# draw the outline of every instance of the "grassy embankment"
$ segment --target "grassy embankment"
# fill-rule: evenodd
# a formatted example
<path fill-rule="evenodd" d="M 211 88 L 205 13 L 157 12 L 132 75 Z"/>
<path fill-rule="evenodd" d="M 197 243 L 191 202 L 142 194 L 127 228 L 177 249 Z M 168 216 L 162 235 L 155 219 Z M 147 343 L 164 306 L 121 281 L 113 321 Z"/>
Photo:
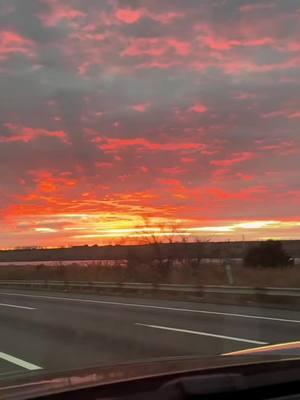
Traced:
<path fill-rule="evenodd" d="M 149 282 L 179 284 L 212 285 L 228 285 L 228 279 L 223 265 L 199 265 L 196 269 L 189 265 L 178 268 L 172 267 L 167 269 L 163 268 L 158 269 L 152 266 L 142 265 L 136 265 L 128 268 L 120 267 L 104 267 L 95 263 L 89 267 L 77 265 L 70 265 L 66 266 L 58 263 L 56 267 L 42 266 L 3 266 L 0 267 L 0 280 L 52 280 L 75 281 L 99 281 L 122 282 Z M 239 266 L 233 266 L 232 271 L 234 279 L 234 285 L 261 287 L 271 286 L 276 287 L 293 287 L 300 288 L 300 270 L 297 266 L 281 268 L 264 268 L 264 269 Z"/>

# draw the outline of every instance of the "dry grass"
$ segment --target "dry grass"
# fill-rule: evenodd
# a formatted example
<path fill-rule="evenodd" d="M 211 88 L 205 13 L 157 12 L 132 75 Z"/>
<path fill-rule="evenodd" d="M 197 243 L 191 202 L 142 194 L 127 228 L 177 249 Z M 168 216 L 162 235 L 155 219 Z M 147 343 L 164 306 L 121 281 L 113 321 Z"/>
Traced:
<path fill-rule="evenodd" d="M 241 267 L 237 268 L 236 275 L 236 284 L 241 285 L 246 285 L 260 287 L 265 287 L 269 286 L 274 287 L 291 287 L 300 288 L 300 267 L 294 266 L 295 267 L 277 268 L 257 269 Z"/>
<path fill-rule="evenodd" d="M 200 265 L 195 272 L 189 265 L 178 268 L 172 268 L 167 276 L 163 279 L 159 278 L 156 271 L 151 266 L 140 264 L 127 269 L 123 267 L 104 267 L 96 264 L 88 267 L 83 267 L 75 264 L 66 266 L 58 265 L 54 267 L 36 266 L 4 266 L 0 267 L 0 279 L 5 280 L 53 280 L 76 281 L 101 281 L 122 282 L 126 281 L 137 282 L 160 282 L 178 284 L 213 285 L 228 285 L 228 279 L 223 265 Z M 293 287 L 300 288 L 300 268 L 296 266 L 283 268 L 268 268 L 262 269 L 239 266 L 234 266 L 232 269 L 235 285 L 261 287 L 271 286 L 276 287 Z"/>

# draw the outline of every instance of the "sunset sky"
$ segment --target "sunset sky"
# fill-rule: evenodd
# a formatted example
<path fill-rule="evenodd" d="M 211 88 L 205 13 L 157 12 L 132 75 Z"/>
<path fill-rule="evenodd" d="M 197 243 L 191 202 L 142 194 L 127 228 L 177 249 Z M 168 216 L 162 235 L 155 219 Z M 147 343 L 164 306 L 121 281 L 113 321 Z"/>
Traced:
<path fill-rule="evenodd" d="M 0 249 L 21 246 L 51 246 L 122 242 L 124 237 L 139 240 L 145 233 L 163 235 L 175 229 L 175 236 L 190 235 L 213 240 L 230 240 L 274 238 L 300 238 L 300 0 L 249 1 L 241 0 L 0 0 Z"/>

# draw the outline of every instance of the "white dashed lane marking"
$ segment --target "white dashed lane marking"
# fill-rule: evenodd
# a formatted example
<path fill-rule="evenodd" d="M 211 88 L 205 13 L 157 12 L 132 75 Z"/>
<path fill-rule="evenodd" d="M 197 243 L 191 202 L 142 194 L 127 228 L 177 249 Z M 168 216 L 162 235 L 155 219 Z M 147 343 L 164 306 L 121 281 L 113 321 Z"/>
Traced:
<path fill-rule="evenodd" d="M 0 308 L 1 306 L 5 307 L 14 308 L 28 310 L 35 310 L 36 308 L 24 306 L 17 305 L 4 303 L 0 303 Z"/>
<path fill-rule="evenodd" d="M 45 299 L 46 300 L 66 301 L 82 303 L 98 304 L 118 306 L 137 308 L 150 309 L 166 311 L 171 311 L 187 313 L 194 313 L 198 314 L 220 316 L 258 320 L 268 321 L 272 322 L 272 321 L 284 323 L 290 323 L 299 324 L 300 320 L 296 319 L 290 319 L 267 316 L 262 316 L 258 315 L 235 313 L 214 311 L 184 308 L 171 307 L 142 304 L 121 302 L 84 299 L 52 296 L 34 295 L 15 293 L 2 292 L 1 295 L 14 296 Z"/>
<path fill-rule="evenodd" d="M 0 352 L 0 359 L 4 360 L 8 362 L 23 368 L 27 370 L 33 371 L 42 369 L 43 368 L 39 366 L 26 361 L 11 355 L 3 352 Z"/>
<path fill-rule="evenodd" d="M 236 341 L 241 342 L 255 344 L 266 345 L 269 343 L 260 341 L 248 339 L 237 337 L 228 336 L 217 334 L 199 331 L 190 330 L 177 328 L 169 327 L 165 326 L 151 325 L 139 323 L 134 324 L 136 325 L 160 330 L 170 331 L 174 332 L 181 333 L 196 335 L 210 337 L 226 340 Z"/>

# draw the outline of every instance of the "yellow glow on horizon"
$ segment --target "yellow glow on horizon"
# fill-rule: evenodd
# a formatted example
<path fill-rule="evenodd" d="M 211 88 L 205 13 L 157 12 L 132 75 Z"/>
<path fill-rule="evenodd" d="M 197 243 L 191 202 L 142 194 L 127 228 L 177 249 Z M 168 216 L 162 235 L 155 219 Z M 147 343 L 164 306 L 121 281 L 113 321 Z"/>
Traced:
<path fill-rule="evenodd" d="M 40 227 L 42 228 L 35 228 L 36 233 L 37 232 L 44 233 L 53 233 L 57 232 L 57 230 L 52 228 L 44 227 Z"/>
<path fill-rule="evenodd" d="M 265 228 L 272 225 L 279 224 L 280 224 L 280 221 L 250 221 L 252 222 L 240 223 L 234 225 L 235 228 L 254 229 L 258 229 Z"/>
<path fill-rule="evenodd" d="M 248 220 L 229 220 L 173 219 L 169 216 L 161 217 L 144 217 L 127 213 L 97 212 L 89 212 L 87 213 L 64 213 L 39 216 L 38 224 L 34 215 L 27 216 L 25 220 L 18 221 L 17 228 L 13 235 L 12 242 L 22 246 L 29 246 L 36 243 L 46 248 L 68 247 L 75 245 L 136 244 L 149 243 L 151 237 L 163 242 L 174 241 L 180 241 L 180 238 L 189 238 L 190 241 L 197 240 L 225 241 L 230 240 L 264 240 L 273 238 L 278 240 L 291 239 L 300 239 L 300 220 Z M 26 241 L 19 241 L 23 234 L 26 233 Z"/>
<path fill-rule="evenodd" d="M 233 226 L 218 226 L 212 227 L 214 226 L 210 226 L 206 227 L 202 227 L 188 228 L 185 230 L 191 233 L 204 232 L 217 232 L 222 233 L 232 232 L 233 230 Z"/>
<path fill-rule="evenodd" d="M 116 215 L 113 216 L 115 220 L 111 220 L 112 214 L 108 213 L 107 215 L 90 215 L 85 222 L 81 221 L 81 226 L 70 226 L 62 228 L 62 231 L 75 232 L 79 233 L 70 237 L 76 240 L 80 239 L 123 238 L 140 238 L 154 236 L 158 237 L 183 236 L 198 236 L 205 233 L 214 235 L 239 234 L 243 234 L 249 231 L 262 231 L 266 228 L 270 233 L 270 237 L 278 229 L 286 229 L 300 226 L 300 221 L 285 221 L 267 220 L 245 221 L 221 225 L 199 226 L 183 226 L 182 221 L 180 225 L 171 223 L 174 222 L 165 220 L 163 224 L 161 219 L 156 220 L 152 219 L 149 220 L 149 226 L 143 226 L 142 219 L 138 217 L 130 216 L 132 220 L 128 219 L 128 215 L 122 215 L 123 219 Z M 59 232 L 58 230 L 46 227 L 44 228 L 36 228 L 36 232 L 49 233 Z M 109 217 L 109 221 L 105 221 L 105 217 Z M 94 222 L 99 219 L 104 222 Z M 83 216 L 87 217 L 87 214 L 81 214 Z M 82 231 L 81 235 L 78 231 Z"/>
<path fill-rule="evenodd" d="M 174 232 L 171 231 L 167 232 L 158 232 L 154 234 L 152 233 L 133 233 L 126 236 L 129 238 L 139 238 L 154 237 L 152 236 L 159 237 L 180 236 L 190 236 L 190 233 L 186 232 Z M 90 239 L 95 238 L 123 238 L 125 234 L 121 234 L 99 233 L 100 234 L 96 234 L 78 235 L 73 237 L 79 239 L 85 238 Z"/>

